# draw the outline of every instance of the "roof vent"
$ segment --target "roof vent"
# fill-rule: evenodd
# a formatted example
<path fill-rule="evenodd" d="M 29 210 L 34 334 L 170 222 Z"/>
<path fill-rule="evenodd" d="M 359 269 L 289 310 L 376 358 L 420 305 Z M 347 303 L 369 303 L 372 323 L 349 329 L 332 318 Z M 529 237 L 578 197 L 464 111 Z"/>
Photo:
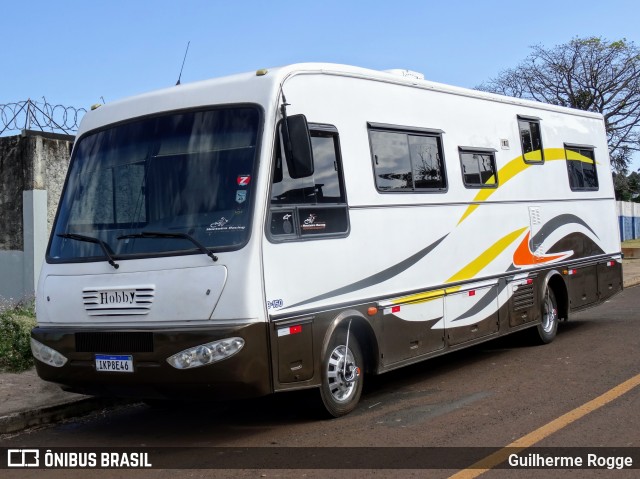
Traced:
<path fill-rule="evenodd" d="M 385 72 L 407 78 L 420 80 L 424 80 L 425 78 L 423 73 L 417 72 L 411 70 L 403 69 L 390 69 L 388 70 L 384 70 Z"/>

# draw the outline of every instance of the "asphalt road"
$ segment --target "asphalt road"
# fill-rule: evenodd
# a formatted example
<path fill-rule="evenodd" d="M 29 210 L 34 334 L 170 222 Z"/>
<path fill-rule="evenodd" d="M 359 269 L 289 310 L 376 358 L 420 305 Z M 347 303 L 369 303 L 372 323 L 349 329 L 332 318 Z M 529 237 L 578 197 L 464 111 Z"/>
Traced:
<path fill-rule="evenodd" d="M 628 289 L 601 306 L 574 315 L 570 322 L 561 324 L 557 339 L 547 346 L 531 346 L 522 335 L 508 337 L 367 380 L 360 407 L 351 415 L 335 420 L 319 420 L 313 407 L 315 393 L 303 392 L 227 404 L 191 404 L 173 409 L 153 409 L 143 405 L 129 406 L 52 426 L 0 438 L 2 447 L 92 447 L 107 451 L 117 447 L 147 448 L 174 447 L 155 451 L 150 460 L 184 469 L 180 477 L 340 477 L 451 477 L 458 470 L 406 469 L 416 462 L 413 448 L 446 448 L 423 450 L 444 464 L 448 455 L 458 456 L 453 463 L 471 464 L 493 452 L 480 447 L 501 448 L 515 445 L 541 447 L 543 452 L 586 457 L 589 448 L 612 447 L 635 448 L 634 470 L 500 469 L 490 463 L 482 478 L 555 477 L 638 477 L 640 465 L 640 363 L 640 287 Z M 58 477 L 67 479 L 86 477 L 88 470 L 3 470 L 1 476 L 27 478 Z M 175 477 L 176 470 L 123 471 L 114 469 L 90 471 L 91 477 Z M 303 466 L 319 459 L 324 469 L 274 469 L 256 466 L 251 459 L 257 455 L 269 466 L 282 464 L 283 455 Z M 224 451 L 235 451 L 239 470 L 192 469 L 210 467 Z M 368 461 L 372 464 L 388 459 L 400 469 L 331 469 Z M 508 450 L 525 456 L 538 449 Z M 474 468 L 467 477 L 473 477 L 481 471 Z M 615 457 L 614 450 L 597 450 Z M 203 448 L 233 447 L 223 451 Z"/>

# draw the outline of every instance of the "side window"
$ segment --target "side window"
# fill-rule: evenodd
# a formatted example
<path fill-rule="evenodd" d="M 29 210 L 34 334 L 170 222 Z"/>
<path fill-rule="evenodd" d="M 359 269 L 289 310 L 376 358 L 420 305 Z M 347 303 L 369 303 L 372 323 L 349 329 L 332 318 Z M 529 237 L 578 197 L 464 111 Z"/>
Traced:
<path fill-rule="evenodd" d="M 459 151 L 464 185 L 468 188 L 496 188 L 498 183 L 495 155 L 495 150 L 477 149 L 459 147 Z"/>
<path fill-rule="evenodd" d="M 289 176 L 279 134 L 274 153 L 274 166 L 270 205 L 271 206 L 269 231 L 272 239 L 280 241 L 312 237 L 333 236 L 342 236 L 349 232 L 348 214 L 341 163 L 338 132 L 333 126 L 309 124 L 314 161 L 314 174 L 310 177 L 295 179 Z"/>
<path fill-rule="evenodd" d="M 594 150 L 592 147 L 565 145 L 565 152 L 567 163 L 568 175 L 570 187 L 573 191 L 590 190 L 597 190 L 599 186 L 596 169 Z"/>
<path fill-rule="evenodd" d="M 520 133 L 521 143 L 523 154 L 523 158 L 526 163 L 544 163 L 544 158 L 542 140 L 541 136 L 540 119 L 518 116 L 518 124 Z"/>
<path fill-rule="evenodd" d="M 400 127 L 374 124 L 369 123 L 369 136 L 377 189 L 382 192 L 425 191 L 446 191 L 447 185 L 442 148 L 441 130 L 404 129 Z"/>

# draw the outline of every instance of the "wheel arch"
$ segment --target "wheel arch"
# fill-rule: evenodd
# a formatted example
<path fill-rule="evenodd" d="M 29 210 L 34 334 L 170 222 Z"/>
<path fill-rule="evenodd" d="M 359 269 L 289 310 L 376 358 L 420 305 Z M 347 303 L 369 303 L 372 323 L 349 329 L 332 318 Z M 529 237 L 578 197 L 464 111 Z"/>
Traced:
<path fill-rule="evenodd" d="M 331 338 L 337 330 L 342 328 L 346 330 L 351 322 L 350 330 L 350 334 L 355 334 L 358 340 L 365 364 L 363 369 L 367 373 L 371 373 L 376 372 L 378 368 L 379 348 L 376 336 L 371 325 L 365 316 L 360 312 L 354 309 L 349 309 L 341 312 L 334 318 L 324 335 L 321 351 L 321 358 L 325 355 Z"/>
<path fill-rule="evenodd" d="M 543 299 L 547 286 L 552 289 L 556 299 L 559 318 L 562 321 L 567 321 L 569 318 L 569 302 L 568 289 L 563 275 L 558 270 L 552 270 L 547 273 L 543 286 L 541 289 L 541 298 Z"/>

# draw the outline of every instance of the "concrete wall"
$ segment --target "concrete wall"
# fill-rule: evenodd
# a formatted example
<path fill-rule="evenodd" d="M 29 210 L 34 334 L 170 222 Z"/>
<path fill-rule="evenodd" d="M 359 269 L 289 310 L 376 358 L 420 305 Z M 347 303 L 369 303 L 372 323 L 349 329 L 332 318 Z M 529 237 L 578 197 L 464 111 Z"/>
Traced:
<path fill-rule="evenodd" d="M 22 135 L 0 138 L 0 299 L 16 302 L 34 295 L 41 266 L 60 195 L 66 174 L 73 140 L 73 136 L 26 131 Z"/>

